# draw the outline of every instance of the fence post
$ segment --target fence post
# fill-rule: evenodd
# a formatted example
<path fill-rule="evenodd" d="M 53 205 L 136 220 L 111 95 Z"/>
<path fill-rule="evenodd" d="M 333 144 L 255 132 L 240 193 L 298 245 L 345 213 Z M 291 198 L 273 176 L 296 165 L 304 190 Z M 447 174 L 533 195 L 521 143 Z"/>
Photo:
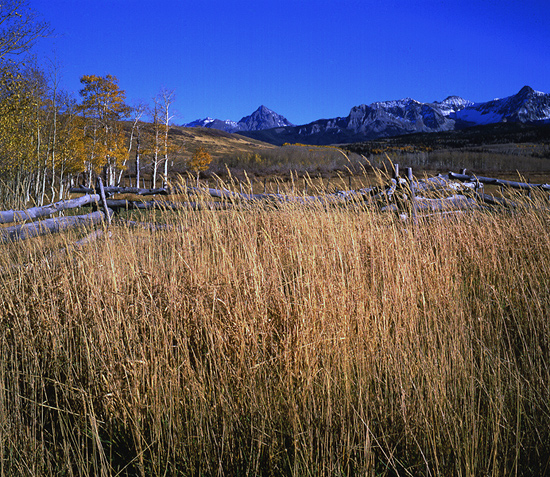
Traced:
<path fill-rule="evenodd" d="M 413 172 L 411 167 L 406 167 L 407 180 L 409 189 L 411 197 L 411 215 L 415 224 L 417 221 L 417 213 L 416 192 L 416 188 L 414 184 L 413 176 Z"/>
<path fill-rule="evenodd" d="M 112 225 L 111 224 L 111 216 L 110 214 L 111 210 L 107 205 L 106 197 L 104 188 L 101 177 L 97 176 L 97 188 L 98 188 L 100 192 L 100 196 L 102 204 L 106 217 L 108 226 Z"/>
<path fill-rule="evenodd" d="M 398 178 L 399 180 L 399 164 L 393 164 L 393 178 L 397 180 Z"/>

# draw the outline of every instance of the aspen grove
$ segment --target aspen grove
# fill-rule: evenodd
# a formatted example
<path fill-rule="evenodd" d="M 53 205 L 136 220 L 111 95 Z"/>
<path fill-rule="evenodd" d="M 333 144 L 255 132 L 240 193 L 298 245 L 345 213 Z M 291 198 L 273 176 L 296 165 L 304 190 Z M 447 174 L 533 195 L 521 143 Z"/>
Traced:
<path fill-rule="evenodd" d="M 154 106 L 150 108 L 143 104 L 132 107 L 126 104 L 126 95 L 115 76 L 85 75 L 81 77 L 80 102 L 59 88 L 57 68 L 52 66 L 48 72 L 36 66 L 5 62 L 0 71 L 0 204 L 4 207 L 22 207 L 30 203 L 38 205 L 66 198 L 69 188 L 79 184 L 92 186 L 97 176 L 102 176 L 106 185 L 115 186 L 120 184 L 131 156 L 135 158 L 138 174 L 150 157 L 155 182 L 158 169 L 163 165 L 165 184 L 168 171 L 170 148 L 167 132 L 172 115 L 170 109 L 175 93 L 163 91 L 153 100 Z M 153 131 L 146 130 L 143 118 L 149 114 L 153 117 Z"/>

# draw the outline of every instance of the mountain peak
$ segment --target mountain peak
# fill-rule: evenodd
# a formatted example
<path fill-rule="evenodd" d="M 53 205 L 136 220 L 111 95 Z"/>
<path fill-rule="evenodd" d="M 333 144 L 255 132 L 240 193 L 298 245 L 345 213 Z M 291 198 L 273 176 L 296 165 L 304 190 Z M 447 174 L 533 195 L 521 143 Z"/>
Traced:
<path fill-rule="evenodd" d="M 503 122 L 518 122 L 523 123 L 550 122 L 550 94 L 538 92 L 529 86 L 524 86 L 517 94 L 504 98 L 485 102 L 473 103 L 458 96 L 449 96 L 441 102 L 423 103 L 410 98 L 398 100 L 378 102 L 353 107 L 347 117 L 317 120 L 311 123 L 295 127 L 283 117 L 262 105 L 249 116 L 243 117 L 238 123 L 207 119 L 196 125 L 239 133 L 275 144 L 282 144 L 286 142 L 299 142 L 311 144 L 330 144 L 361 141 L 418 132 L 436 132 L 459 129 L 463 127 Z M 267 129 L 271 129 L 268 133 L 263 133 Z"/>
<path fill-rule="evenodd" d="M 263 105 L 262 105 L 249 116 L 243 117 L 239 122 L 239 124 L 243 130 L 248 131 L 267 129 L 278 127 L 294 126 L 286 118 L 280 115 Z"/>
<path fill-rule="evenodd" d="M 279 127 L 294 126 L 286 118 L 280 115 L 263 105 L 261 105 L 258 109 L 248 116 L 243 117 L 238 123 L 233 121 L 227 120 L 223 121 L 218 119 L 213 119 L 209 117 L 201 120 L 197 120 L 184 125 L 186 127 L 203 127 L 219 129 L 232 133 L 246 131 L 254 131 Z"/>
<path fill-rule="evenodd" d="M 527 85 L 526 85 L 519 91 L 518 95 L 526 96 L 535 93 L 535 90 L 529 86 Z"/>
<path fill-rule="evenodd" d="M 528 86 L 524 86 L 518 93 L 512 96 L 494 100 L 484 103 L 478 103 L 472 106 L 466 108 L 456 113 L 454 118 L 470 125 L 474 125 L 496 123 L 505 121 L 520 122 L 524 123 L 528 122 L 547 121 L 550 117 L 550 94 L 541 93 Z"/>

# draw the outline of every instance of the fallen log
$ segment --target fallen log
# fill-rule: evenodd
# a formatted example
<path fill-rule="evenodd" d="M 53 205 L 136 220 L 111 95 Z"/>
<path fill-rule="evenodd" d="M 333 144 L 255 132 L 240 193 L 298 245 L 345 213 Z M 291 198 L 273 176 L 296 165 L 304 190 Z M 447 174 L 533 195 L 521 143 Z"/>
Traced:
<path fill-rule="evenodd" d="M 107 206 L 111 209 L 118 213 L 121 210 L 175 210 L 225 210 L 231 208 L 231 204 L 220 202 L 175 202 L 157 201 L 155 200 L 146 202 L 138 201 L 132 201 L 124 199 L 107 199 Z"/>
<path fill-rule="evenodd" d="M 490 205 L 502 206 L 508 208 L 515 208 L 518 206 L 515 202 L 505 198 L 497 197 L 491 194 L 479 194 L 478 196 L 480 200 Z"/>
<path fill-rule="evenodd" d="M 171 224 L 160 224 L 148 222 L 124 221 L 119 223 L 121 225 L 130 228 L 134 229 L 138 228 L 147 230 L 152 231 L 169 231 L 176 230 L 185 231 L 185 229 L 181 227 Z"/>
<path fill-rule="evenodd" d="M 108 186 L 104 187 L 105 195 L 109 197 L 116 194 L 123 194 L 146 195 L 168 195 L 171 193 L 165 188 L 147 189 L 143 188 L 131 187 L 122 187 Z M 75 193 L 92 194 L 96 192 L 94 189 L 82 186 L 80 187 L 74 187 L 69 189 L 69 193 Z"/>
<path fill-rule="evenodd" d="M 455 195 L 451 197 L 431 199 L 420 197 L 416 197 L 415 200 L 416 211 L 427 211 L 434 212 L 439 211 L 462 210 L 472 210 L 481 208 L 478 202 L 473 198 L 467 197 L 463 195 Z"/>
<path fill-rule="evenodd" d="M 422 179 L 415 183 L 415 189 L 420 192 L 443 191 L 448 190 L 459 191 L 467 189 L 470 190 L 475 190 L 480 188 L 480 185 L 474 181 L 464 181 L 450 180 L 449 178 L 439 175 L 438 176 Z"/>
<path fill-rule="evenodd" d="M 111 216 L 114 212 L 107 206 L 106 196 L 102 180 L 99 176 L 97 179 L 97 188 L 99 189 L 100 193 L 101 202 L 107 221 L 107 223 L 110 227 L 111 223 Z"/>
<path fill-rule="evenodd" d="M 214 198 L 239 202 L 253 202 L 266 201 L 274 203 L 294 203 L 306 205 L 332 203 L 343 203 L 348 199 L 338 193 L 319 196 L 292 196 L 281 194 L 248 194 L 235 192 L 225 189 L 214 189 L 212 188 L 204 189 L 188 187 L 187 191 L 197 194 L 207 194 Z"/>
<path fill-rule="evenodd" d="M 96 225 L 102 223 L 105 219 L 105 214 L 101 210 L 84 215 L 63 217 L 58 217 L 4 228 L 0 228 L 0 243 L 6 243 L 23 240 L 36 236 L 60 232 L 69 229 L 84 226 Z"/>
<path fill-rule="evenodd" d="M 449 172 L 448 175 L 450 179 L 468 182 L 479 182 L 484 184 L 501 186 L 524 190 L 535 189 L 539 189 L 547 191 L 550 191 L 550 184 L 534 184 L 522 182 L 512 181 L 494 178 Z"/>
<path fill-rule="evenodd" d="M 83 248 L 87 245 L 101 238 L 104 234 L 103 230 L 96 230 L 90 233 L 81 239 L 67 246 L 56 251 L 51 252 L 47 257 L 41 260 L 26 263 L 12 264 L 4 268 L 0 268 L 0 276 L 4 276 L 20 270 L 29 270 L 48 262 L 54 258 L 60 258 L 64 255 Z M 107 237 L 111 237 L 111 232 L 107 232 Z"/>
<path fill-rule="evenodd" d="M 24 210 L 18 210 L 0 211 L 0 224 L 10 223 L 19 221 L 32 220 L 51 215 L 55 213 L 63 210 L 85 206 L 99 201 L 100 197 L 96 194 L 88 194 L 81 197 L 69 200 L 66 200 L 40 207 L 35 207 Z"/>

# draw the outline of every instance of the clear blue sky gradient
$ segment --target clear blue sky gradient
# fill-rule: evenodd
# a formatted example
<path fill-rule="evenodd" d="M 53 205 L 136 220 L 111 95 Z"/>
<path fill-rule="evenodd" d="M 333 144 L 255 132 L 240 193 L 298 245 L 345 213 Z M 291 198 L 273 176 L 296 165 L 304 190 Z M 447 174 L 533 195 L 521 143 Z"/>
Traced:
<path fill-rule="evenodd" d="M 36 50 L 40 59 L 59 61 L 63 87 L 78 97 L 81 75 L 116 75 L 129 103 L 140 100 L 149 102 L 162 87 L 175 90 L 177 115 L 172 122 L 180 124 L 208 116 L 238 121 L 263 104 L 296 124 L 304 124 L 317 119 L 346 116 L 352 107 L 360 104 L 409 97 L 425 102 L 443 99 L 450 95 L 458 95 L 473 101 L 485 101 L 514 94 L 526 84 L 539 91 L 550 92 L 550 0 L 544 0 L 376 0 L 56 0 L 30 0 L 30 5 L 47 19 L 56 32 L 56 37 L 41 41 Z"/>

